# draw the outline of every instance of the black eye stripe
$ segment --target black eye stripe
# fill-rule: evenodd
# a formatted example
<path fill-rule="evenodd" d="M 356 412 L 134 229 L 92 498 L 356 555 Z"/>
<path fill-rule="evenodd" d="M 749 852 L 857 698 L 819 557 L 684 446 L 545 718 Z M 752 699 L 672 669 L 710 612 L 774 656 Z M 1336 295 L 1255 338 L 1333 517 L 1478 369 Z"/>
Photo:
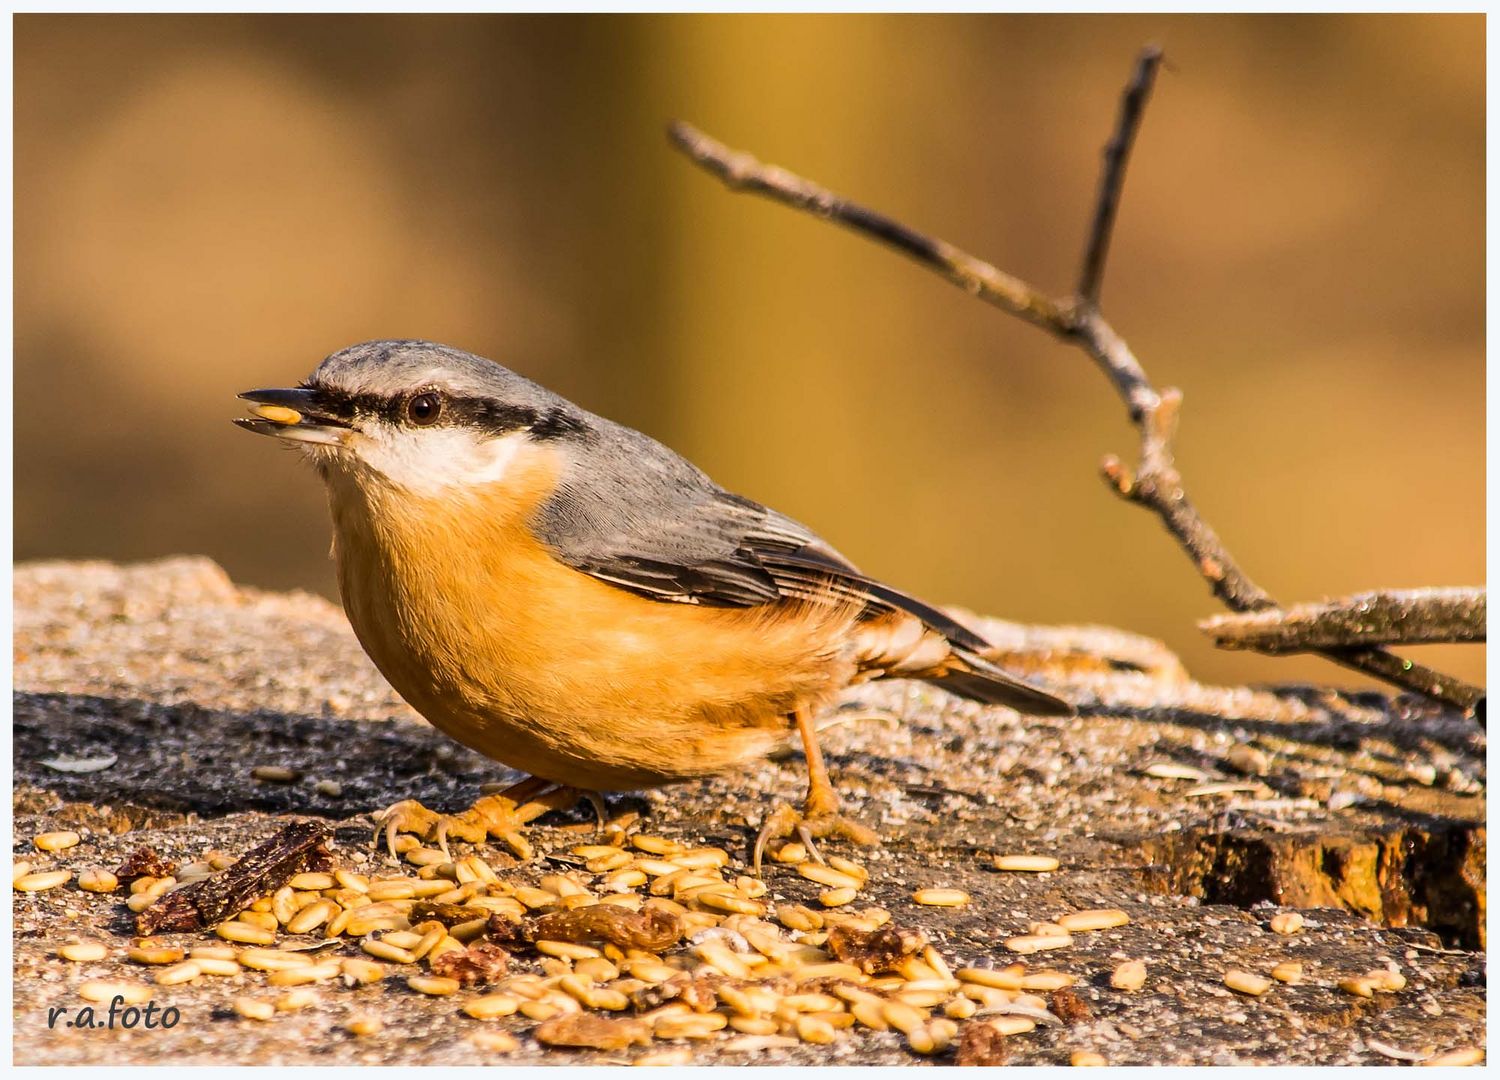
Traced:
<path fill-rule="evenodd" d="M 388 423 L 410 427 L 466 427 L 497 436 L 530 429 L 539 440 L 583 435 L 589 430 L 585 421 L 558 405 L 541 412 L 526 405 L 513 405 L 482 397 L 456 395 L 437 389 L 420 391 L 418 395 L 404 394 L 391 398 L 373 394 L 351 394 L 334 388 L 313 386 L 308 388 L 318 392 L 318 406 L 341 420 L 354 421 L 361 417 L 375 417 Z M 437 419 L 425 425 L 415 423 L 408 410 L 414 397 L 436 393 L 442 400 Z"/>

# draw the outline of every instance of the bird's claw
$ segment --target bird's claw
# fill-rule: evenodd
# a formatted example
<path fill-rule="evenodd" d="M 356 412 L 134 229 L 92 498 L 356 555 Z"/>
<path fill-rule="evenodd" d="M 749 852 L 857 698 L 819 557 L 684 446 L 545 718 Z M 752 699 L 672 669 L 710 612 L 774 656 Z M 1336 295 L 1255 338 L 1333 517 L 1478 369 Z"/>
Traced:
<path fill-rule="evenodd" d="M 521 831 L 529 822 L 551 810 L 571 808 L 582 795 L 577 789 L 557 787 L 539 794 L 532 783 L 523 794 L 517 790 L 522 802 L 506 793 L 484 796 L 468 809 L 459 813 L 446 815 L 435 812 L 415 800 L 406 800 L 392 806 L 378 816 L 377 839 L 383 829 L 387 848 L 393 857 L 397 855 L 396 848 L 398 835 L 411 834 L 423 841 L 432 841 L 450 861 L 449 840 L 453 839 L 478 844 L 491 837 L 501 840 L 519 859 L 529 860 L 535 852 Z"/>
<path fill-rule="evenodd" d="M 825 862 L 814 841 L 833 837 L 868 846 L 879 845 L 880 839 L 874 831 L 832 809 L 814 809 L 809 807 L 800 812 L 787 804 L 779 804 L 765 820 L 757 836 L 753 854 L 753 873 L 758 876 L 767 845 L 773 840 L 796 836 L 803 844 L 812 858 L 820 864 Z"/>

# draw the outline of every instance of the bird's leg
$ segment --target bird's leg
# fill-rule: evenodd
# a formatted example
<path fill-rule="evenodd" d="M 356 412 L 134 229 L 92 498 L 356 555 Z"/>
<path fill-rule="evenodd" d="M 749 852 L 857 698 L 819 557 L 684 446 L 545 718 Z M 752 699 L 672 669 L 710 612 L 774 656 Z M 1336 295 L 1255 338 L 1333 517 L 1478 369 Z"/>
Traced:
<path fill-rule="evenodd" d="M 548 811 L 569 809 L 582 798 L 589 798 L 598 812 L 603 800 L 596 794 L 561 785 L 536 777 L 529 777 L 500 792 L 482 797 L 468 810 L 452 815 L 438 814 L 415 800 L 405 800 L 387 809 L 377 817 L 390 851 L 394 856 L 396 837 L 403 832 L 413 834 L 423 840 L 433 840 L 447 857 L 449 837 L 477 844 L 489 837 L 499 838 L 521 859 L 530 859 L 533 850 L 521 832 L 522 827 Z"/>
<path fill-rule="evenodd" d="M 797 835 L 817 862 L 824 862 L 814 840 L 833 836 L 847 839 L 858 844 L 873 845 L 879 842 L 878 836 L 871 830 L 843 816 L 840 812 L 840 800 L 829 779 L 809 710 L 801 707 L 792 714 L 804 747 L 808 768 L 808 792 L 801 814 L 785 803 L 777 807 L 766 819 L 757 837 L 753 857 L 754 872 L 758 875 L 766 845 L 773 839 Z"/>

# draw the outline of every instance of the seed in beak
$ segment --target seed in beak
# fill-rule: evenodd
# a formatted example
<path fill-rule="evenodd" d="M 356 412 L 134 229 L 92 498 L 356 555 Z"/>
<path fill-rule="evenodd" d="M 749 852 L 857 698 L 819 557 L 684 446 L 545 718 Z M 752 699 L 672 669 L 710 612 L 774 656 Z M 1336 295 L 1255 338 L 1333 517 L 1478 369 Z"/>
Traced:
<path fill-rule="evenodd" d="M 276 405 L 255 404 L 251 406 L 251 411 L 262 418 L 279 424 L 292 425 L 299 423 L 302 418 L 302 414 L 296 410 L 282 406 Z"/>

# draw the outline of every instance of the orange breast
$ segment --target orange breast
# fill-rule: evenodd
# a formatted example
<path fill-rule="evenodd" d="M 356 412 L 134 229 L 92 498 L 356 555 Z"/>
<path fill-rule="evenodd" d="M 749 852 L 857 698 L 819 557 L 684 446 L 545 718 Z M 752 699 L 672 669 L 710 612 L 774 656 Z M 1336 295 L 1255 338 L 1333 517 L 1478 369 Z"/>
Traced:
<path fill-rule="evenodd" d="M 339 577 L 345 608 L 361 643 L 398 692 L 435 726 L 487 756 L 546 779 L 599 790 L 627 789 L 718 773 L 772 748 L 785 737 L 787 713 L 828 698 L 855 676 L 847 645 L 853 613 L 791 604 L 728 610 L 648 600 L 557 563 L 526 527 L 530 513 L 554 486 L 558 464 L 550 447 L 528 446 L 501 484 L 461 496 L 424 498 L 336 474 L 329 477 Z"/>

